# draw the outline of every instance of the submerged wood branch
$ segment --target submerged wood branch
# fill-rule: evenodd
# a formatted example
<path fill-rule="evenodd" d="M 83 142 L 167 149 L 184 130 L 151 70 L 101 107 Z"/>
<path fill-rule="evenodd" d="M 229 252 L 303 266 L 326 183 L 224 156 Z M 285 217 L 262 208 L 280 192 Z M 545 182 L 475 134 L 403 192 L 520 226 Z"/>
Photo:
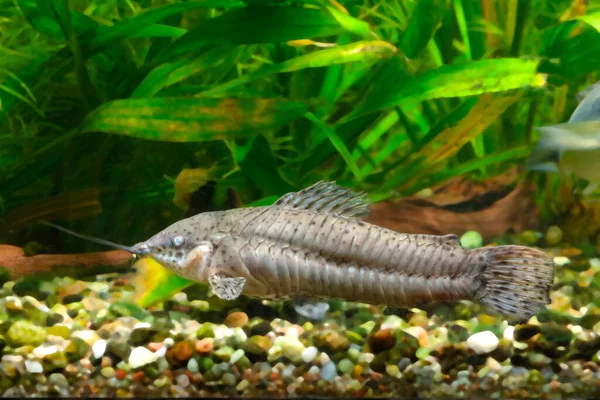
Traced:
<path fill-rule="evenodd" d="M 125 269 L 131 265 L 133 258 L 132 254 L 122 250 L 77 254 L 41 254 L 33 256 L 26 256 L 22 248 L 9 245 L 0 245 L 0 266 L 7 269 L 12 280 L 26 276 L 43 274 L 47 273 L 58 274 L 62 272 L 76 275 L 89 274 L 93 274 L 100 270 L 113 270 Z"/>

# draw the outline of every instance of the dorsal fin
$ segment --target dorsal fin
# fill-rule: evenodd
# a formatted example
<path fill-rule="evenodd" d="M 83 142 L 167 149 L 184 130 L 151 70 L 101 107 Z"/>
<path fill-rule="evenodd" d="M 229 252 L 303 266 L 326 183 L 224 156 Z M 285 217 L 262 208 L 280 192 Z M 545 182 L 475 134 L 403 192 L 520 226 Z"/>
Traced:
<path fill-rule="evenodd" d="M 284 207 L 298 210 L 303 209 L 335 214 L 362 219 L 369 214 L 370 204 L 365 193 L 352 191 L 354 190 L 341 187 L 334 182 L 319 181 L 311 186 L 300 191 L 285 194 L 274 203 L 274 206 Z"/>

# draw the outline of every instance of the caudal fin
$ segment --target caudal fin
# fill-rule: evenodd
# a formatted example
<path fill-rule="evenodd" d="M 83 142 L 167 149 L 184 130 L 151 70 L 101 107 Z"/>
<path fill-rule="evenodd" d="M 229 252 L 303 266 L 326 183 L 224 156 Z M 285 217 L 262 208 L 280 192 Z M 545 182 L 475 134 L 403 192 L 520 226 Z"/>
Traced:
<path fill-rule="evenodd" d="M 479 301 L 489 307 L 507 316 L 514 317 L 520 320 L 526 320 L 537 313 L 541 308 L 550 303 L 549 292 L 553 281 L 555 265 L 552 258 L 542 252 L 529 247 L 513 245 L 475 249 L 471 251 L 483 253 L 487 260 L 487 265 L 480 276 L 483 284 L 477 296 Z"/>

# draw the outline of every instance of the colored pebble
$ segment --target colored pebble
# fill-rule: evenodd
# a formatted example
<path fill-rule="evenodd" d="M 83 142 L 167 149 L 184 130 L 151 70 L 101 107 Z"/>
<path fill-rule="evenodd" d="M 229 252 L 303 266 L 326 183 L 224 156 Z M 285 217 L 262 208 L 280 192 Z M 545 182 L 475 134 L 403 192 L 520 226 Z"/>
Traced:
<path fill-rule="evenodd" d="M 484 331 L 476 333 L 469 337 L 467 344 L 469 348 L 470 348 L 478 354 L 484 354 L 489 353 L 496 349 L 499 343 L 498 339 L 494 333 L 490 331 Z"/>
<path fill-rule="evenodd" d="M 248 323 L 248 316 L 243 312 L 233 312 L 226 317 L 223 324 L 230 328 L 242 327 Z"/>

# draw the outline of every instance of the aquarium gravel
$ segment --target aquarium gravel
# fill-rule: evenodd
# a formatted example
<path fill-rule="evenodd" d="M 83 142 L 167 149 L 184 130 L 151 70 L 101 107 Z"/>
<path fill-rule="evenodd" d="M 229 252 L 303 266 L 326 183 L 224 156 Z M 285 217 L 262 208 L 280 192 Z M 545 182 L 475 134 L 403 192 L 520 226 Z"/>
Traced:
<path fill-rule="evenodd" d="M 32 278 L 5 282 L 0 293 L 1 345 L 0 386 L 4 396 L 37 396 L 200 397 L 243 396 L 446 397 L 531 398 L 597 397 L 600 393 L 600 309 L 597 298 L 600 282 L 594 275 L 600 270 L 600 261 L 564 244 L 546 251 L 559 263 L 549 306 L 525 324 L 513 326 L 501 318 L 487 315 L 484 309 L 467 302 L 433 304 L 421 309 L 397 310 L 393 315 L 381 308 L 362 304 L 333 302 L 324 321 L 307 321 L 282 303 L 243 298 L 235 302 L 227 302 L 208 295 L 204 287 L 198 285 L 176 294 L 168 300 L 143 310 L 132 303 L 131 273 L 99 275 L 84 281 L 63 277 L 41 280 Z"/>

